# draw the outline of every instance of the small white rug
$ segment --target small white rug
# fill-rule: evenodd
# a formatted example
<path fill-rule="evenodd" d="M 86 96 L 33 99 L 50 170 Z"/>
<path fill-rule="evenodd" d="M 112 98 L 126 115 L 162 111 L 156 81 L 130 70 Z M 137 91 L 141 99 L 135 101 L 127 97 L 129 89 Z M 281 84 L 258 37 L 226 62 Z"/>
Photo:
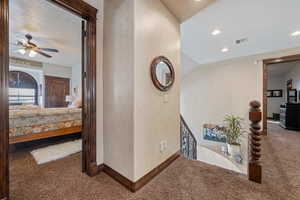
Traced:
<path fill-rule="evenodd" d="M 60 159 L 79 152 L 82 150 L 82 141 L 80 138 L 79 140 L 75 140 L 73 141 L 55 145 L 50 146 L 38 149 L 31 151 L 32 156 L 33 156 L 37 163 L 38 164 L 43 164 L 52 161 Z"/>
<path fill-rule="evenodd" d="M 268 120 L 267 121 L 268 123 L 279 124 L 280 124 L 280 121 Z"/>

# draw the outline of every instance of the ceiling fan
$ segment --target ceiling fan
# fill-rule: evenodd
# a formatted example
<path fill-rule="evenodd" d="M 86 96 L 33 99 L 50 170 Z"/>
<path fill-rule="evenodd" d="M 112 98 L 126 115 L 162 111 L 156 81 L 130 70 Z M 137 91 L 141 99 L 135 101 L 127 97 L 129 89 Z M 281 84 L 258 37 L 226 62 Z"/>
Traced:
<path fill-rule="evenodd" d="M 45 57 L 49 58 L 53 57 L 43 51 L 56 53 L 60 52 L 56 49 L 48 48 L 42 48 L 38 47 L 35 43 L 31 42 L 32 38 L 33 38 L 30 34 L 26 34 L 25 36 L 27 40 L 27 41 L 24 40 L 20 41 L 20 39 L 17 43 L 17 47 L 18 46 L 22 47 L 16 51 L 23 55 L 27 53 L 28 52 L 30 57 L 34 57 L 38 54 L 39 54 Z"/>

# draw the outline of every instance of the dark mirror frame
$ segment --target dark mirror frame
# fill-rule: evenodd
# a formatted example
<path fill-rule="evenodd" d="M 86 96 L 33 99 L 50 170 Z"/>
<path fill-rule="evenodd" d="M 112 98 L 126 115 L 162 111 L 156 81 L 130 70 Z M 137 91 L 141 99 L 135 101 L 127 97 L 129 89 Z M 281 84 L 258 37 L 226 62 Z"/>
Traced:
<path fill-rule="evenodd" d="M 160 90 L 161 91 L 165 92 L 169 90 L 173 85 L 175 81 L 175 73 L 174 68 L 170 60 L 167 58 L 163 56 L 159 56 L 154 59 L 151 64 L 151 75 L 152 81 L 156 88 Z M 171 83 L 166 86 L 162 85 L 157 78 L 156 73 L 156 69 L 159 63 L 160 63 L 163 62 L 169 67 L 171 74 Z"/>

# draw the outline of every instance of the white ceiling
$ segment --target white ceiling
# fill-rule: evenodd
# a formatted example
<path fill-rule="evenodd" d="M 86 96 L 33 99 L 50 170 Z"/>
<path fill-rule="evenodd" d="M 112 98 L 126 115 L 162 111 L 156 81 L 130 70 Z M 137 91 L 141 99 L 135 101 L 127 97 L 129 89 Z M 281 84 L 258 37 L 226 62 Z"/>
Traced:
<path fill-rule="evenodd" d="M 210 63 L 240 57 L 275 51 L 300 46 L 300 36 L 293 38 L 289 35 L 293 32 L 300 29 L 300 11 L 299 13 L 300 4 L 300 0 L 218 0 L 207 7 L 181 25 L 182 49 L 183 53 L 199 64 Z M 248 42 L 236 46 L 235 40 L 248 37 Z M 215 28 L 221 29 L 222 33 L 216 36 L 212 36 L 211 33 Z M 222 47 L 228 47 L 229 51 L 225 53 L 221 52 Z M 183 65 L 183 68 L 189 67 Z"/>
<path fill-rule="evenodd" d="M 10 56 L 28 59 L 47 63 L 68 66 L 72 66 L 81 63 L 81 19 L 78 17 L 44 0 L 30 0 L 30 4 L 28 0 L 12 0 L 10 4 Z M 32 41 L 41 47 L 48 48 L 55 48 L 59 50 L 59 53 L 48 53 L 54 57 L 48 58 L 38 55 L 33 59 L 26 55 L 24 56 L 14 51 L 18 48 L 12 44 L 21 39 L 25 39 L 24 35 L 28 33 L 34 37 Z"/>
<path fill-rule="evenodd" d="M 199 1 L 191 0 L 161 0 L 172 13 L 177 17 L 180 22 L 182 22 L 186 20 L 196 14 L 201 10 L 208 6 L 210 4 L 214 2 L 216 0 L 203 0 Z"/>

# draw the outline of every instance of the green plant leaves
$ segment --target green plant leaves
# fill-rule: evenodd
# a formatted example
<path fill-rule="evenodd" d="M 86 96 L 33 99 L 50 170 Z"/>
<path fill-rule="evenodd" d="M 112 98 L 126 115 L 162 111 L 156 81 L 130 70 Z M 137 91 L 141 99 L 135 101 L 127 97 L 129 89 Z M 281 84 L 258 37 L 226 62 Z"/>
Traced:
<path fill-rule="evenodd" d="M 238 141 L 238 140 L 242 134 L 243 130 L 242 123 L 243 119 L 239 117 L 232 115 L 226 115 L 224 120 L 225 124 L 224 132 L 226 136 L 227 140 L 227 143 L 232 144 L 239 144 Z"/>

